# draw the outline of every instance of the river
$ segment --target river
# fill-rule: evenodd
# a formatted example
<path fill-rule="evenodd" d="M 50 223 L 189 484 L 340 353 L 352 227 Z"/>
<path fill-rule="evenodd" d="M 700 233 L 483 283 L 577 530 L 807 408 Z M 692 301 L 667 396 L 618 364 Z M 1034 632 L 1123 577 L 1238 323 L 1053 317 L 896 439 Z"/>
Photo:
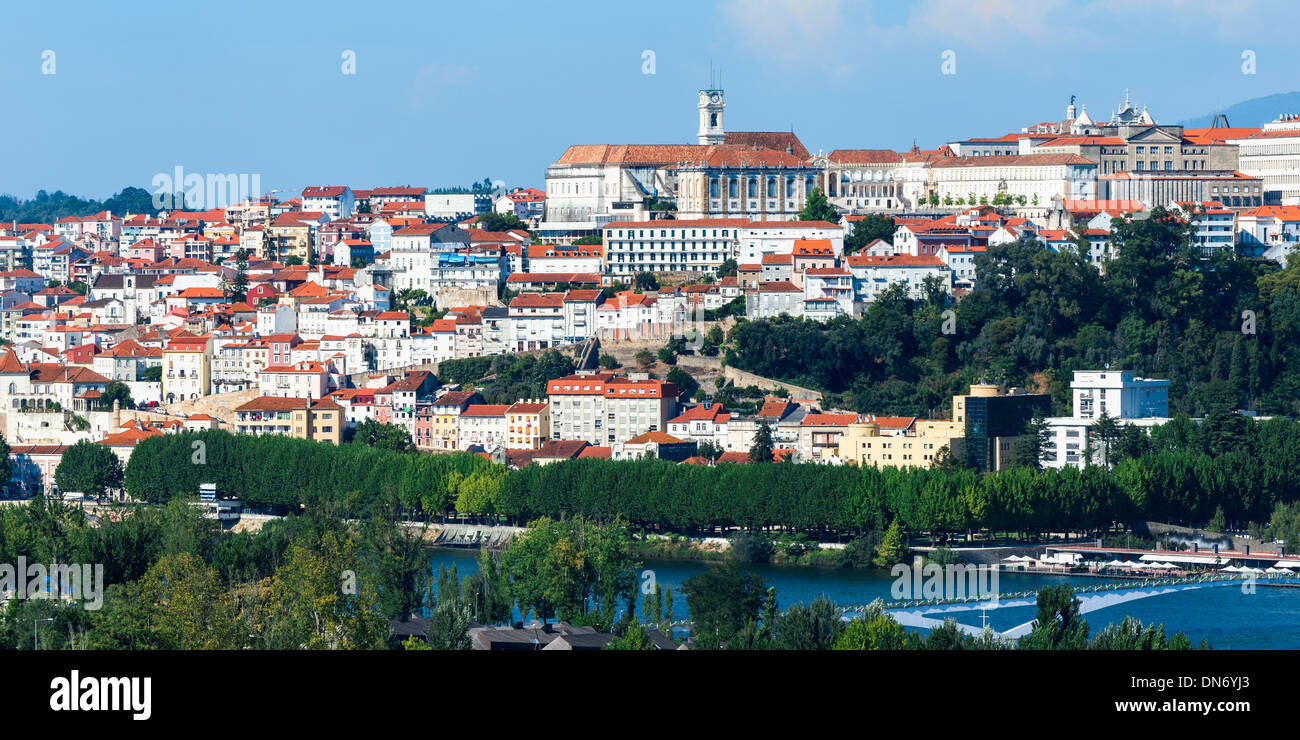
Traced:
<path fill-rule="evenodd" d="M 1183 631 L 1196 645 L 1205 638 L 1214 649 L 1300 649 L 1300 589 L 1258 586 L 1253 593 L 1244 593 L 1240 587 L 1228 586 L 1180 592 L 1138 600 L 1088 613 L 1085 617 L 1095 633 L 1128 615 L 1147 623 L 1163 623 L 1168 634 Z M 800 602 L 807 603 L 822 595 L 839 605 L 861 605 L 879 598 L 889 601 L 893 579 L 887 572 L 873 569 L 831 569 L 811 567 L 753 564 L 744 566 L 776 588 L 781 609 Z M 687 616 L 687 606 L 679 585 L 689 576 L 708 569 L 709 563 L 676 560 L 644 562 L 641 577 L 673 590 L 673 616 L 680 619 Z M 1097 585 L 1098 579 L 1007 572 L 1000 574 L 999 591 L 1005 593 L 1035 589 L 1056 584 Z M 441 566 L 456 566 L 461 576 L 476 570 L 477 551 L 438 548 L 431 551 L 435 574 Z M 1000 631 L 1034 619 L 1034 606 L 997 609 L 988 613 L 989 624 Z M 960 620 L 979 627 L 981 617 L 977 611 Z"/>

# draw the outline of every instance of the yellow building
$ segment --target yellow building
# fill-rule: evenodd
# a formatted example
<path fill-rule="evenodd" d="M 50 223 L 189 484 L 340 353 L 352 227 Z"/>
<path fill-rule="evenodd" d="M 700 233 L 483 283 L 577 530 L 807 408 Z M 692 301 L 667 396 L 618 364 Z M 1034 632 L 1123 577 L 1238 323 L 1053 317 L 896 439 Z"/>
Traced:
<path fill-rule="evenodd" d="M 283 262 L 288 257 L 300 257 L 305 265 L 310 261 L 312 234 L 310 220 L 301 214 L 286 213 L 281 215 L 266 229 L 264 238 L 265 258 Z"/>
<path fill-rule="evenodd" d="M 539 449 L 543 443 L 550 439 L 550 420 L 549 405 L 545 400 L 538 399 L 517 402 L 506 410 L 508 431 L 505 447 L 514 450 L 532 450 Z"/>
<path fill-rule="evenodd" d="M 438 397 L 432 404 L 432 425 L 430 445 L 432 449 L 443 451 L 454 451 L 459 449 L 459 417 L 470 405 L 483 402 L 482 396 L 476 391 L 450 391 Z"/>
<path fill-rule="evenodd" d="M 954 457 L 964 452 L 964 425 L 954 421 L 940 420 L 917 420 L 910 434 L 882 436 L 880 425 L 870 422 L 852 423 L 839 438 L 838 456 L 846 463 L 863 467 L 891 467 L 895 468 L 918 467 L 927 468 L 934 464 L 935 456 L 946 446 Z"/>
<path fill-rule="evenodd" d="M 336 444 L 341 443 L 344 423 L 344 409 L 332 401 L 323 399 L 313 402 L 309 399 L 261 396 L 236 408 L 236 432 L 242 434 L 275 434 Z"/>

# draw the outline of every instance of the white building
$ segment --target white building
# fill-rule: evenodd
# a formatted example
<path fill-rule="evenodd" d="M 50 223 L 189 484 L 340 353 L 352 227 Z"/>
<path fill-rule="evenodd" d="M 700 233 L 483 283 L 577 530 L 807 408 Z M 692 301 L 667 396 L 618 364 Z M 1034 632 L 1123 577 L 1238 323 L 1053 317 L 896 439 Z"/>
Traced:
<path fill-rule="evenodd" d="M 674 384 L 658 380 L 614 376 L 610 372 L 573 375 L 548 381 L 552 440 L 583 440 L 595 445 L 608 445 L 624 442 L 646 431 L 663 431 L 676 409 L 677 388 Z"/>
<path fill-rule="evenodd" d="M 703 219 L 699 220 L 671 220 L 610 223 L 603 231 L 607 268 L 610 275 L 630 276 L 640 272 L 714 272 L 726 259 L 735 259 L 740 230 L 751 222 L 747 219 Z M 530 264 L 530 270 L 541 272 Z"/>
<path fill-rule="evenodd" d="M 1024 198 L 1026 205 L 1048 205 L 1055 199 L 1072 200 L 1097 198 L 1097 164 L 1077 154 L 1029 154 L 980 157 L 948 157 L 936 159 L 929 164 L 927 188 L 938 194 L 941 200 L 962 198 L 969 202 L 972 195 L 979 202 L 991 202 L 998 195 L 1015 199 Z"/>
<path fill-rule="evenodd" d="M 1264 125 L 1262 130 L 1245 137 L 1225 141 L 1238 147 L 1238 171 L 1261 179 L 1265 204 L 1284 205 L 1300 205 L 1300 115 L 1288 114 Z"/>
<path fill-rule="evenodd" d="M 1225 207 L 1219 201 L 1203 201 L 1199 202 L 1174 202 L 1169 205 L 1170 209 L 1182 214 L 1190 223 L 1193 228 L 1192 243 L 1208 256 L 1218 252 L 1234 250 L 1237 238 L 1236 212 Z"/>
<path fill-rule="evenodd" d="M 942 289 L 951 293 L 952 285 L 952 272 L 942 260 L 934 256 L 916 256 L 901 254 L 889 257 L 876 257 L 861 255 L 852 255 L 845 260 L 853 277 L 855 300 L 858 304 L 872 303 L 885 289 L 896 283 L 906 284 L 909 297 L 916 299 L 924 298 L 926 278 L 932 277 L 937 278 Z"/>
<path fill-rule="evenodd" d="M 760 263 L 764 254 L 792 254 L 797 241 L 828 240 L 836 257 L 843 255 L 845 227 L 837 224 L 821 221 L 812 222 L 796 221 L 756 221 L 748 224 L 739 230 L 738 264 Z"/>
<path fill-rule="evenodd" d="M 1285 264 L 1286 257 L 1300 241 L 1300 206 L 1285 206 L 1267 205 L 1241 212 L 1237 217 L 1239 243 L 1243 248 L 1256 252 Z"/>
<path fill-rule="evenodd" d="M 1132 424 L 1147 428 L 1168 421 L 1168 394 L 1170 380 L 1135 378 L 1130 371 L 1076 371 L 1071 385 L 1073 400 L 1071 417 L 1054 417 L 1046 420 L 1051 434 L 1051 441 L 1045 450 L 1044 467 L 1059 469 L 1068 466 L 1083 468 L 1090 450 L 1092 464 L 1106 464 L 1105 452 L 1092 437 L 1092 427 L 1103 412 L 1121 425 Z"/>
<path fill-rule="evenodd" d="M 354 210 L 355 200 L 353 192 L 348 186 L 310 186 L 303 189 L 302 196 L 302 211 L 318 211 L 323 213 L 331 220 L 350 217 Z"/>

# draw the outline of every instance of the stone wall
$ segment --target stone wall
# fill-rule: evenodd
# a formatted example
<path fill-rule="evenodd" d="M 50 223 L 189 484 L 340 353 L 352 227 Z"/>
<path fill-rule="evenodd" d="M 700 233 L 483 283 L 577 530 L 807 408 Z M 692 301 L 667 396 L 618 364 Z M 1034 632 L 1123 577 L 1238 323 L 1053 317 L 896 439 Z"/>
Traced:
<path fill-rule="evenodd" d="M 822 394 L 816 391 L 791 384 L 772 380 L 728 366 L 722 369 L 724 377 L 729 381 L 740 387 L 754 385 L 766 390 L 772 390 L 778 388 L 783 388 L 788 392 L 791 399 L 799 400 L 801 399 L 812 400 L 820 403 L 822 399 Z"/>

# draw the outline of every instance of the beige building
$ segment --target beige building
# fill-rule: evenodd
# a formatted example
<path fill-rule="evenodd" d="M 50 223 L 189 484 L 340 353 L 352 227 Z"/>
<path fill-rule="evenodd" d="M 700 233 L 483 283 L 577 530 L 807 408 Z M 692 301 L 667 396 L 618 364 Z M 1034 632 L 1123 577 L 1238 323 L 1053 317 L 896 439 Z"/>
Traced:
<path fill-rule="evenodd" d="M 475 391 L 450 391 L 435 399 L 432 405 L 432 422 L 431 449 L 443 451 L 454 451 L 459 449 L 459 417 L 470 405 L 481 402 L 483 397 Z"/>
<path fill-rule="evenodd" d="M 164 404 L 199 398 L 209 394 L 211 385 L 211 367 L 212 353 L 210 336 L 189 336 L 175 338 L 163 348 L 162 397 Z"/>
<path fill-rule="evenodd" d="M 550 419 L 549 404 L 543 399 L 518 401 L 506 410 L 507 430 L 506 447 L 513 450 L 522 449 L 532 450 L 539 449 L 550 437 Z"/>
<path fill-rule="evenodd" d="M 300 212 L 282 214 L 266 229 L 264 237 L 265 257 L 273 260 L 282 261 L 290 257 L 300 257 L 304 264 L 309 263 L 312 244 L 312 220 L 319 220 L 320 214 Z"/>
<path fill-rule="evenodd" d="M 681 219 L 746 218 L 755 221 L 785 221 L 796 220 L 808 195 L 817 187 L 820 173 L 819 169 L 790 152 L 768 149 L 715 148 L 699 161 L 678 164 L 678 214 Z"/>
<path fill-rule="evenodd" d="M 881 425 L 873 422 L 853 423 L 839 438 L 838 455 L 844 462 L 862 467 L 895 468 L 918 467 L 930 467 L 941 449 L 946 447 L 954 457 L 964 453 L 964 425 L 954 421 L 940 420 L 916 420 L 911 434 L 897 435 L 882 435 Z"/>
<path fill-rule="evenodd" d="M 305 398 L 286 398 L 262 396 L 237 407 L 235 424 L 237 433 L 258 435 L 275 434 L 336 444 L 341 442 L 344 423 L 344 409 L 332 401 L 322 399 L 314 402 Z"/>

